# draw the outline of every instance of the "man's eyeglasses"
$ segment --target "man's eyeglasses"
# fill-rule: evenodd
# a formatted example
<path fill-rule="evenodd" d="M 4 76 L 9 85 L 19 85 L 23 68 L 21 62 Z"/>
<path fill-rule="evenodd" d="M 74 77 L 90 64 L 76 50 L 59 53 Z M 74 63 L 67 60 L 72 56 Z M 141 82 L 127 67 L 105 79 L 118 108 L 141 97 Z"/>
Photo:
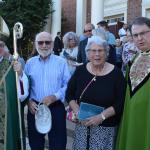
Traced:
<path fill-rule="evenodd" d="M 150 33 L 150 30 L 146 31 L 145 31 L 138 33 L 132 34 L 133 38 L 137 39 L 139 37 L 137 36 L 144 37 L 149 31 Z"/>
<path fill-rule="evenodd" d="M 45 42 L 45 45 L 49 45 L 53 42 L 51 41 L 37 41 L 38 45 L 43 45 Z"/>
<path fill-rule="evenodd" d="M 92 30 L 84 30 L 85 33 L 90 32 L 92 32 Z"/>

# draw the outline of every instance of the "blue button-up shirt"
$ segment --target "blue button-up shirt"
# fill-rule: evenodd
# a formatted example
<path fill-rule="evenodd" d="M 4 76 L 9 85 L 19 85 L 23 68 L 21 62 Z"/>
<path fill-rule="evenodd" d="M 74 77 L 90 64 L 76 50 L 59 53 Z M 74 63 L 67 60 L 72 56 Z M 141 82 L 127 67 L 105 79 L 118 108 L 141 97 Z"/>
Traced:
<path fill-rule="evenodd" d="M 52 54 L 45 60 L 41 59 L 41 57 L 39 56 L 32 57 L 32 58 L 28 60 L 25 66 L 25 72 L 28 77 L 29 77 L 30 85 L 30 99 L 33 99 L 39 102 L 41 102 L 45 96 L 55 95 L 58 100 L 64 101 L 65 93 L 65 89 L 66 91 L 68 81 L 70 77 L 70 75 L 68 67 L 66 60 L 58 56 Z"/>

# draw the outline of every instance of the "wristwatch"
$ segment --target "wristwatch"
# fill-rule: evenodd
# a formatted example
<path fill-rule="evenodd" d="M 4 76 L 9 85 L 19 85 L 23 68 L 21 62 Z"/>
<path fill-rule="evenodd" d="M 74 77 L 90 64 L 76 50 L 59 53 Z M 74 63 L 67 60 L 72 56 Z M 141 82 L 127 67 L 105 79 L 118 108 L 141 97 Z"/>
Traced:
<path fill-rule="evenodd" d="M 106 118 L 102 112 L 101 115 L 103 122 Z"/>

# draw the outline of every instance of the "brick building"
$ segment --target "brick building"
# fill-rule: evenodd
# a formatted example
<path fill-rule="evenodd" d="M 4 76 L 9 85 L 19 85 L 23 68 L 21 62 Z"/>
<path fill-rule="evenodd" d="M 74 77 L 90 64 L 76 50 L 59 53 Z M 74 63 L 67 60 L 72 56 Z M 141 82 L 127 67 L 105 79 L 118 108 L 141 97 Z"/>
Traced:
<path fill-rule="evenodd" d="M 129 24 L 130 24 L 133 19 L 138 16 L 143 16 L 150 17 L 150 1 L 148 0 L 103 0 L 98 0 L 96 5 L 100 4 L 99 1 L 103 1 L 103 19 L 107 20 L 109 22 L 110 30 L 112 30 L 112 32 L 116 33 L 121 26 L 119 26 L 121 25 L 116 23 L 120 22 L 125 22 Z M 84 5 L 87 5 L 82 9 L 86 9 L 85 12 L 84 17 L 86 18 L 84 24 L 87 22 L 91 22 L 92 18 L 91 19 L 93 9 L 91 8 L 93 4 L 93 1 L 97 1 L 95 0 L 62 0 L 62 24 L 61 28 L 63 33 L 67 32 L 68 31 L 74 31 L 80 34 L 83 29 L 83 27 L 82 25 L 80 26 L 78 23 L 78 20 L 83 17 L 83 16 L 82 12 L 80 17 L 80 14 L 78 17 L 77 11 L 80 11 L 77 8 L 79 4 L 77 3 L 83 3 L 80 1 L 84 1 Z M 77 30 L 81 27 L 82 26 L 82 30 Z M 100 8 L 97 6 L 95 7 L 98 7 L 94 9 L 96 9 Z"/>

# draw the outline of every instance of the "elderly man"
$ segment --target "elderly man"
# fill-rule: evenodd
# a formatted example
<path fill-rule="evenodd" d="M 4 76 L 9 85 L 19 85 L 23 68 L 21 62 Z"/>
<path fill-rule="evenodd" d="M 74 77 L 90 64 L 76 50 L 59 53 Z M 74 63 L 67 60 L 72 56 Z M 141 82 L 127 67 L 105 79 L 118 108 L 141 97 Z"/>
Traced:
<path fill-rule="evenodd" d="M 77 61 L 80 63 L 86 63 L 87 62 L 87 58 L 85 50 L 86 44 L 87 46 L 88 38 L 90 38 L 92 35 L 92 30 L 95 28 L 93 24 L 89 23 L 87 23 L 84 28 L 84 32 L 85 38 L 84 40 L 80 41 L 78 50 Z"/>
<path fill-rule="evenodd" d="M 150 141 L 149 143 L 150 135 L 150 102 L 150 37 L 150 19 L 143 17 L 138 17 L 133 21 L 131 30 L 132 32 L 133 39 L 135 44 L 140 51 L 141 52 L 137 53 L 135 57 L 129 65 L 130 66 L 127 71 L 128 72 L 127 81 L 128 79 L 128 84 L 126 94 L 126 98 L 123 116 L 122 121 L 120 128 L 117 145 L 117 150 L 150 150 Z"/>
<path fill-rule="evenodd" d="M 52 38 L 50 34 L 46 32 L 42 32 L 38 34 L 37 33 L 35 40 L 35 45 L 39 55 L 31 58 L 27 62 L 25 66 L 25 72 L 29 78 L 31 82 L 30 89 L 30 96 L 28 105 L 29 109 L 27 118 L 28 122 L 28 130 L 29 142 L 31 149 L 32 150 L 44 150 L 45 134 L 41 134 L 36 130 L 35 125 L 35 114 L 39 103 L 43 103 L 47 105 L 49 108 L 51 112 L 52 118 L 52 127 L 50 131 L 48 133 L 49 142 L 49 146 L 51 150 L 66 150 L 66 114 L 64 104 L 63 105 L 64 100 L 65 92 L 70 75 L 69 70 L 67 64 L 67 62 L 62 58 L 53 54 L 52 55 L 53 43 Z"/>
<path fill-rule="evenodd" d="M 21 101 L 24 101 L 28 95 L 28 81 L 27 77 L 23 71 L 22 73 L 22 67 L 21 62 L 15 61 L 12 62 L 12 58 L 11 55 L 8 50 L 4 42 L 2 41 L 0 41 L 0 80 L 10 65 L 11 61 L 13 64 L 14 71 L 17 71 L 18 75 L 19 75 L 18 86 L 19 87 L 18 92 L 18 96 Z"/>
<path fill-rule="evenodd" d="M 11 62 L 10 55 L 7 48 L 6 47 L 4 42 L 0 40 L 0 129 L 1 127 L 0 134 L 0 149 L 4 149 L 5 146 L 8 149 L 12 149 L 19 150 L 21 149 L 20 145 L 18 141 L 20 141 L 20 137 L 16 132 L 18 133 L 19 129 L 19 125 L 17 107 L 17 94 L 18 92 L 18 97 L 20 101 L 24 101 L 28 95 L 28 80 L 26 75 L 22 72 L 22 68 L 21 63 L 17 61 L 13 61 Z M 18 90 L 16 94 L 16 87 L 15 82 L 16 84 L 14 72 L 15 70 L 17 72 L 19 77 L 18 80 L 17 85 L 18 83 Z M 12 62 L 12 66 L 13 64 L 14 71 L 10 68 Z M 24 129 L 23 119 L 23 115 L 22 117 L 22 123 Z M 23 102 L 21 106 L 23 109 L 24 104 Z M 24 132 L 23 131 L 23 136 L 25 137 Z M 24 139 L 23 138 L 25 144 L 25 138 Z"/>

